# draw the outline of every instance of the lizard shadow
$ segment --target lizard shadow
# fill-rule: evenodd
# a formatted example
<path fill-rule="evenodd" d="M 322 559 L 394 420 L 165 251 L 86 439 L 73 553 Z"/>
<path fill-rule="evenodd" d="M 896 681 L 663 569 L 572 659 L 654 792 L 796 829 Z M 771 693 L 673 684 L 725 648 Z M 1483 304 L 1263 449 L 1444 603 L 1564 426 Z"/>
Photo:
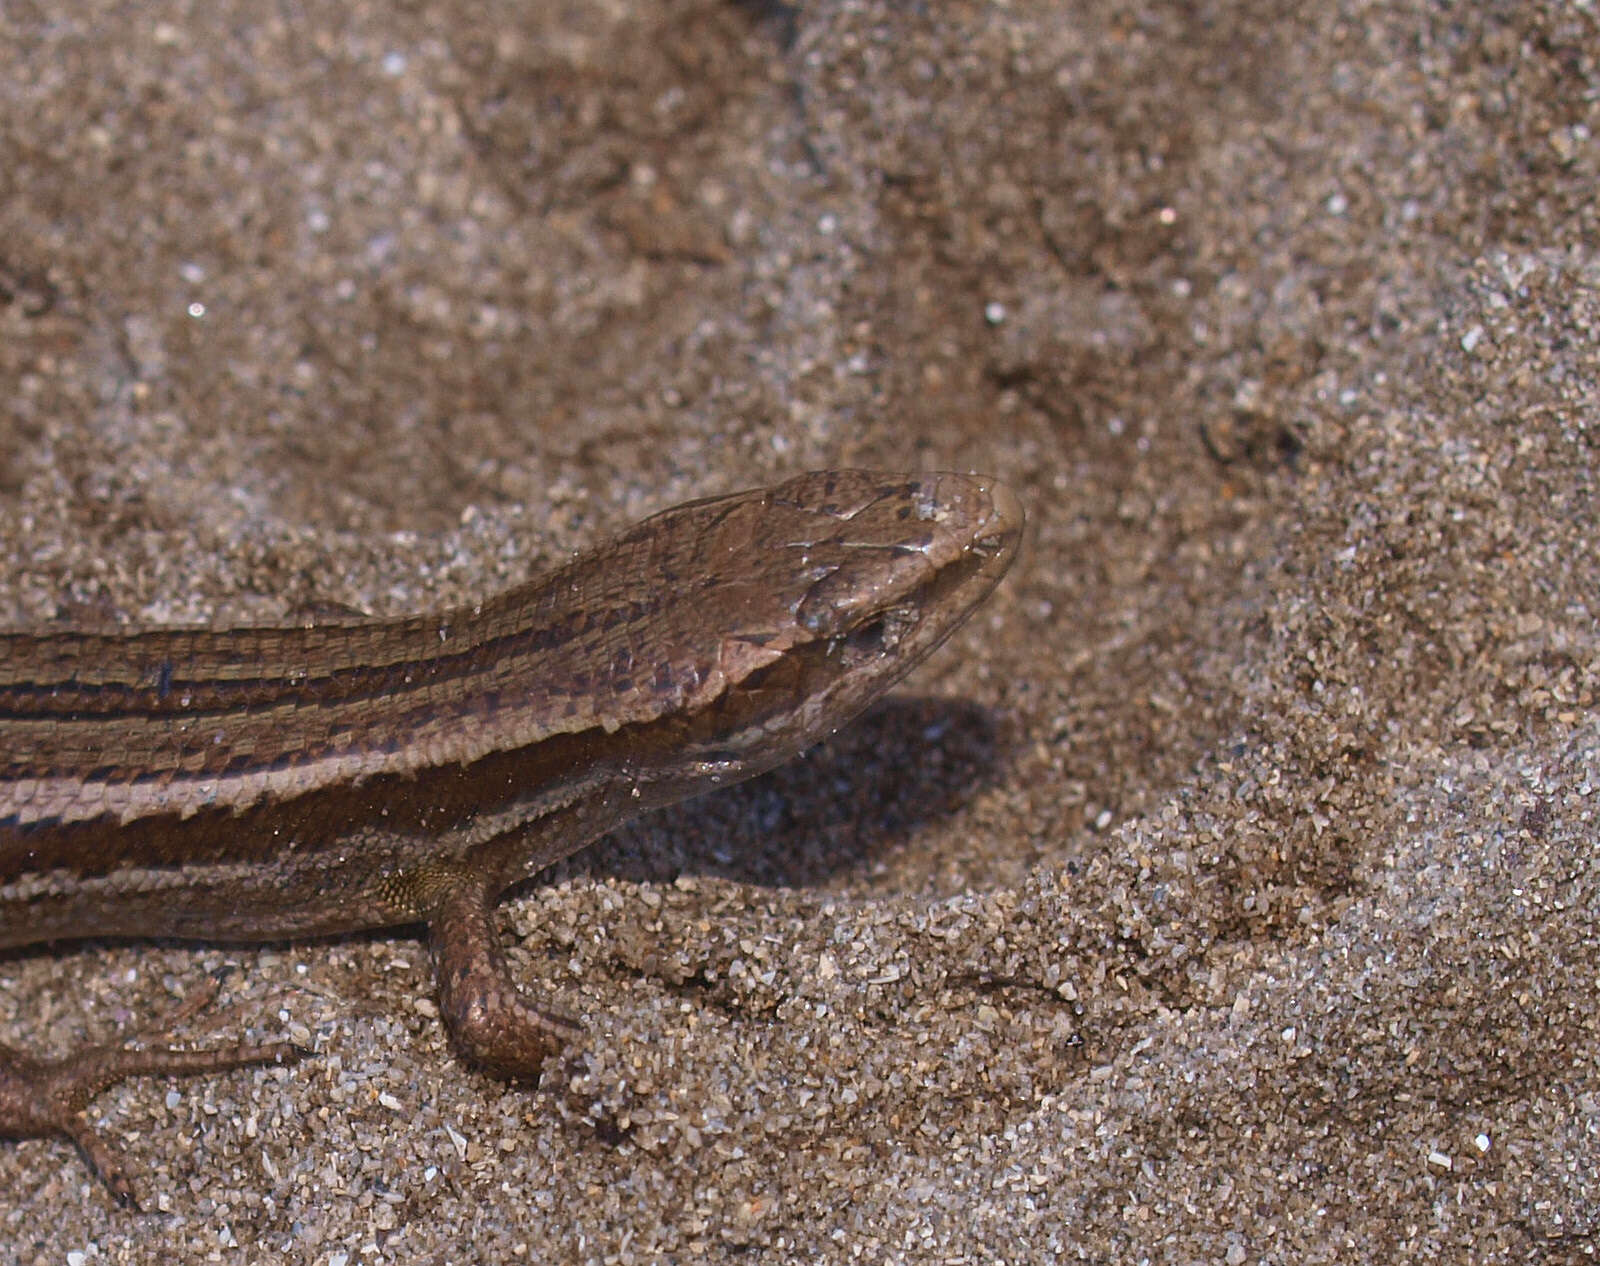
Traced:
<path fill-rule="evenodd" d="M 997 777 L 1006 746 L 991 712 L 960 700 L 900 697 L 879 703 L 840 732 L 794 760 L 746 782 L 655 811 L 620 826 L 588 848 L 546 869 L 528 883 L 533 889 L 579 876 L 665 884 L 682 875 L 707 876 L 766 887 L 816 887 L 849 872 L 866 870 L 935 821 L 951 814 Z"/>

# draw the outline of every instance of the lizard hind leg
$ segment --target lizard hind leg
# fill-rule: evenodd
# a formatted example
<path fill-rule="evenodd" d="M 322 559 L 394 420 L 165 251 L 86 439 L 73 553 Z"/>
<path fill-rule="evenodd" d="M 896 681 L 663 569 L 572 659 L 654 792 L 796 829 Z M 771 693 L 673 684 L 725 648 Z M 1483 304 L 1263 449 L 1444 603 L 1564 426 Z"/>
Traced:
<path fill-rule="evenodd" d="M 168 1042 L 174 1030 L 214 1000 L 216 981 L 195 992 L 172 1013 L 123 1040 L 81 1050 L 60 1059 L 44 1060 L 0 1044 L 0 1136 L 16 1139 L 62 1137 L 73 1142 L 122 1206 L 138 1210 L 127 1171 L 113 1148 L 94 1130 L 85 1111 L 89 1102 L 110 1086 L 129 1077 L 152 1075 L 187 1076 L 255 1065 L 292 1063 L 310 1053 L 291 1043 L 240 1044 L 191 1051 L 164 1046 L 130 1049 L 127 1040 Z"/>

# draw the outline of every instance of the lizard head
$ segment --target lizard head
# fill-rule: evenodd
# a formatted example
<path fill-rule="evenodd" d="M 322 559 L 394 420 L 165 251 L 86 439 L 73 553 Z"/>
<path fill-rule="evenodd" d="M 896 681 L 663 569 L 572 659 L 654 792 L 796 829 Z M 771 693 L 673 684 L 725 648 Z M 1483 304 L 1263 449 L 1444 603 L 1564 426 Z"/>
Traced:
<path fill-rule="evenodd" d="M 682 706 L 669 710 L 659 754 L 661 776 L 717 783 L 737 780 L 775 765 L 837 729 L 878 698 L 950 636 L 993 589 L 1015 558 L 1025 518 L 1020 503 L 1004 486 L 986 478 L 953 474 L 889 475 L 859 470 L 809 473 L 768 489 L 688 504 L 666 514 L 686 517 L 661 533 L 663 515 L 634 529 L 640 539 L 678 541 L 690 556 L 657 561 L 662 573 L 682 586 L 682 609 L 657 627 L 675 630 L 664 642 L 686 651 L 664 670 L 684 693 Z"/>

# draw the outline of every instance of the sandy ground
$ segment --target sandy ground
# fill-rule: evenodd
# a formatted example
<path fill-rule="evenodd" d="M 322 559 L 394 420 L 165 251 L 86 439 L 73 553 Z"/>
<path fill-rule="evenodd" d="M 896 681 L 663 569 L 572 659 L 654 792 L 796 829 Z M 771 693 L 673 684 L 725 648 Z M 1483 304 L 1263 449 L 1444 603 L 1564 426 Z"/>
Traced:
<path fill-rule="evenodd" d="M 1600 1097 L 1596 482 L 1600 308 L 1600 23 L 1591 4 L 954 3 L 392 4 L 6 4 L 0 15 L 0 619 L 270 620 L 333 602 L 389 613 L 490 592 L 662 505 L 826 465 L 982 469 L 1013 484 L 1032 513 L 1025 555 L 989 607 L 887 704 L 790 769 L 631 826 L 505 907 L 520 977 L 586 1017 L 587 1031 L 535 1090 L 512 1090 L 460 1065 L 434 1018 L 422 947 L 395 937 L 253 949 L 109 944 L 0 962 L 0 1040 L 60 1052 L 160 1009 L 222 964 L 232 1033 L 294 1036 L 319 1052 L 299 1069 L 116 1087 L 92 1111 L 132 1159 L 150 1214 L 119 1212 L 65 1144 L 0 1146 L 0 1258 L 26 1263 L 207 1262 L 1584 1262 L 1600 1251 Z"/>

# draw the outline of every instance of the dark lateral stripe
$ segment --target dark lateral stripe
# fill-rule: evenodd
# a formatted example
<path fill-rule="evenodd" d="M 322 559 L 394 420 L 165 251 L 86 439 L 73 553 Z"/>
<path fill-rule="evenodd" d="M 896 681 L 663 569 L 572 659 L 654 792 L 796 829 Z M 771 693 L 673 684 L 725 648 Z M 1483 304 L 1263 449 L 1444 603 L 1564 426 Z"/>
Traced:
<path fill-rule="evenodd" d="M 169 662 L 156 662 L 157 682 L 139 687 L 119 682 L 87 683 L 70 680 L 16 683 L 0 686 L 0 721 L 42 721 L 89 714 L 100 720 L 147 720 L 179 714 L 199 720 L 271 708 L 291 699 L 309 704 L 393 700 L 411 692 L 469 678 L 489 667 L 503 672 L 507 663 L 561 647 L 581 636 L 604 633 L 627 622 L 640 622 L 657 603 L 654 597 L 592 610 L 575 611 L 549 624 L 525 628 L 473 643 L 460 650 L 377 665 L 351 665 L 318 675 L 239 678 L 183 678 Z M 282 630 L 287 638 L 298 630 Z"/>

